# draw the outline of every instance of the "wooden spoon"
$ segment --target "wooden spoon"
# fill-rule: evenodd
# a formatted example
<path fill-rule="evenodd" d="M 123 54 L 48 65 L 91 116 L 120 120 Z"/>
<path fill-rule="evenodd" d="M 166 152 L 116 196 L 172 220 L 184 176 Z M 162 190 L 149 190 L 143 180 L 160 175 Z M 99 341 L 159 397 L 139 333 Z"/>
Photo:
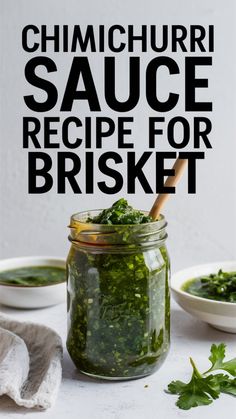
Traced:
<path fill-rule="evenodd" d="M 187 159 L 183 159 L 177 158 L 172 168 L 173 169 L 175 174 L 172 176 L 168 176 L 165 183 L 165 187 L 171 187 L 176 186 L 176 185 L 180 179 L 183 173 L 188 160 Z M 166 202 L 169 198 L 170 194 L 168 193 L 163 193 L 158 195 L 149 213 L 149 217 L 150 216 L 154 219 L 152 220 L 157 220 L 160 214 L 162 209 Z"/>

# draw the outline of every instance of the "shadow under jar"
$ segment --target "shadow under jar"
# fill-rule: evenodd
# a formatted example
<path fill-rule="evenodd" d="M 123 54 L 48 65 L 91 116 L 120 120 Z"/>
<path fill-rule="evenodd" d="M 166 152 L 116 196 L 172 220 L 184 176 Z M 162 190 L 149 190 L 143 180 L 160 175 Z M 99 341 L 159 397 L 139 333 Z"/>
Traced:
<path fill-rule="evenodd" d="M 157 221 L 149 223 L 132 225 L 110 225 L 86 223 L 87 217 L 94 217 L 100 211 L 92 211 L 75 214 L 71 217 L 70 232 L 69 238 L 72 244 L 67 261 L 68 283 L 68 326 L 67 349 L 76 367 L 83 373 L 95 377 L 113 380 L 122 380 L 143 377 L 156 371 L 164 361 L 168 352 L 170 335 L 169 257 L 165 246 L 166 234 L 166 222 L 163 216 Z"/>

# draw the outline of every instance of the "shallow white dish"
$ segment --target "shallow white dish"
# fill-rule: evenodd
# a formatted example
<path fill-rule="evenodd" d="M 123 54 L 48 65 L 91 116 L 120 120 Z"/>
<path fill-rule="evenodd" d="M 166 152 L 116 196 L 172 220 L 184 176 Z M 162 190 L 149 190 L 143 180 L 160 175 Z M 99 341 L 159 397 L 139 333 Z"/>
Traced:
<path fill-rule="evenodd" d="M 26 308 L 28 309 L 45 307 L 55 305 L 65 301 L 66 295 L 66 282 L 62 283 L 36 287 L 29 287 L 0 284 L 0 303 L 4 305 L 19 308 Z M 50 266 L 65 267 L 65 262 L 62 258 L 52 257 L 22 257 L 18 258 L 13 258 L 0 260 L 0 271 L 2 271 L 24 267 L 41 266 Z"/>
<path fill-rule="evenodd" d="M 184 283 L 188 280 L 193 279 L 202 275 L 208 275 L 212 273 L 217 273 L 219 269 L 227 272 L 236 271 L 236 261 L 227 261 L 222 262 L 218 262 L 195 266 L 180 271 L 174 274 L 171 279 L 171 284 L 172 294 L 177 303 L 187 312 L 201 320 L 221 330 L 232 333 L 236 333 L 236 303 L 232 303 L 210 300 L 189 294 L 181 289 Z"/>

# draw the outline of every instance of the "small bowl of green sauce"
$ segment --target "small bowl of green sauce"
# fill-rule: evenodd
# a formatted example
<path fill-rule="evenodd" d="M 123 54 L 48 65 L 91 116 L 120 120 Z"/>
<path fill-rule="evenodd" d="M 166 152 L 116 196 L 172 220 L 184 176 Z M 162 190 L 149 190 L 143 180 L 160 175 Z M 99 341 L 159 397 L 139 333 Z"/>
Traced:
<path fill-rule="evenodd" d="M 224 261 L 195 266 L 180 271 L 174 274 L 171 279 L 171 284 L 172 294 L 177 303 L 186 311 L 192 315 L 218 329 L 232 333 L 236 333 L 236 261 Z"/>
<path fill-rule="evenodd" d="M 66 300 L 66 271 L 65 262 L 62 258 L 50 257 L 22 257 L 20 258 L 13 258 L 2 260 L 0 260 L 0 304 L 17 308 L 24 308 L 29 309 L 46 307 L 58 304 Z"/>

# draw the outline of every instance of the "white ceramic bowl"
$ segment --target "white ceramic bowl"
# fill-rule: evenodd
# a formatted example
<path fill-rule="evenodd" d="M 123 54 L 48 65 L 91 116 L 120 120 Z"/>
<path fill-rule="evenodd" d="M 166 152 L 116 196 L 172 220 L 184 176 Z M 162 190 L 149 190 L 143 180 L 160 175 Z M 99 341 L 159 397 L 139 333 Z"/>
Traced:
<path fill-rule="evenodd" d="M 221 330 L 232 333 L 236 333 L 236 303 L 223 302 L 219 301 L 211 300 L 191 295 L 181 289 L 181 288 L 186 281 L 203 275 L 208 275 L 212 273 L 217 273 L 219 269 L 227 272 L 236 271 L 236 261 L 218 262 L 191 267 L 180 271 L 174 274 L 171 279 L 171 284 L 172 294 L 177 303 L 187 312 L 201 320 Z"/>
<path fill-rule="evenodd" d="M 28 309 L 45 307 L 55 305 L 64 301 L 66 297 L 66 282 L 62 283 L 36 287 L 29 287 L 0 284 L 0 303 L 4 305 L 19 308 L 26 308 Z M 50 257 L 22 257 L 18 258 L 13 258 L 0 260 L 0 271 L 2 271 L 24 267 L 41 266 L 50 266 L 65 267 L 65 262 L 62 258 Z"/>

